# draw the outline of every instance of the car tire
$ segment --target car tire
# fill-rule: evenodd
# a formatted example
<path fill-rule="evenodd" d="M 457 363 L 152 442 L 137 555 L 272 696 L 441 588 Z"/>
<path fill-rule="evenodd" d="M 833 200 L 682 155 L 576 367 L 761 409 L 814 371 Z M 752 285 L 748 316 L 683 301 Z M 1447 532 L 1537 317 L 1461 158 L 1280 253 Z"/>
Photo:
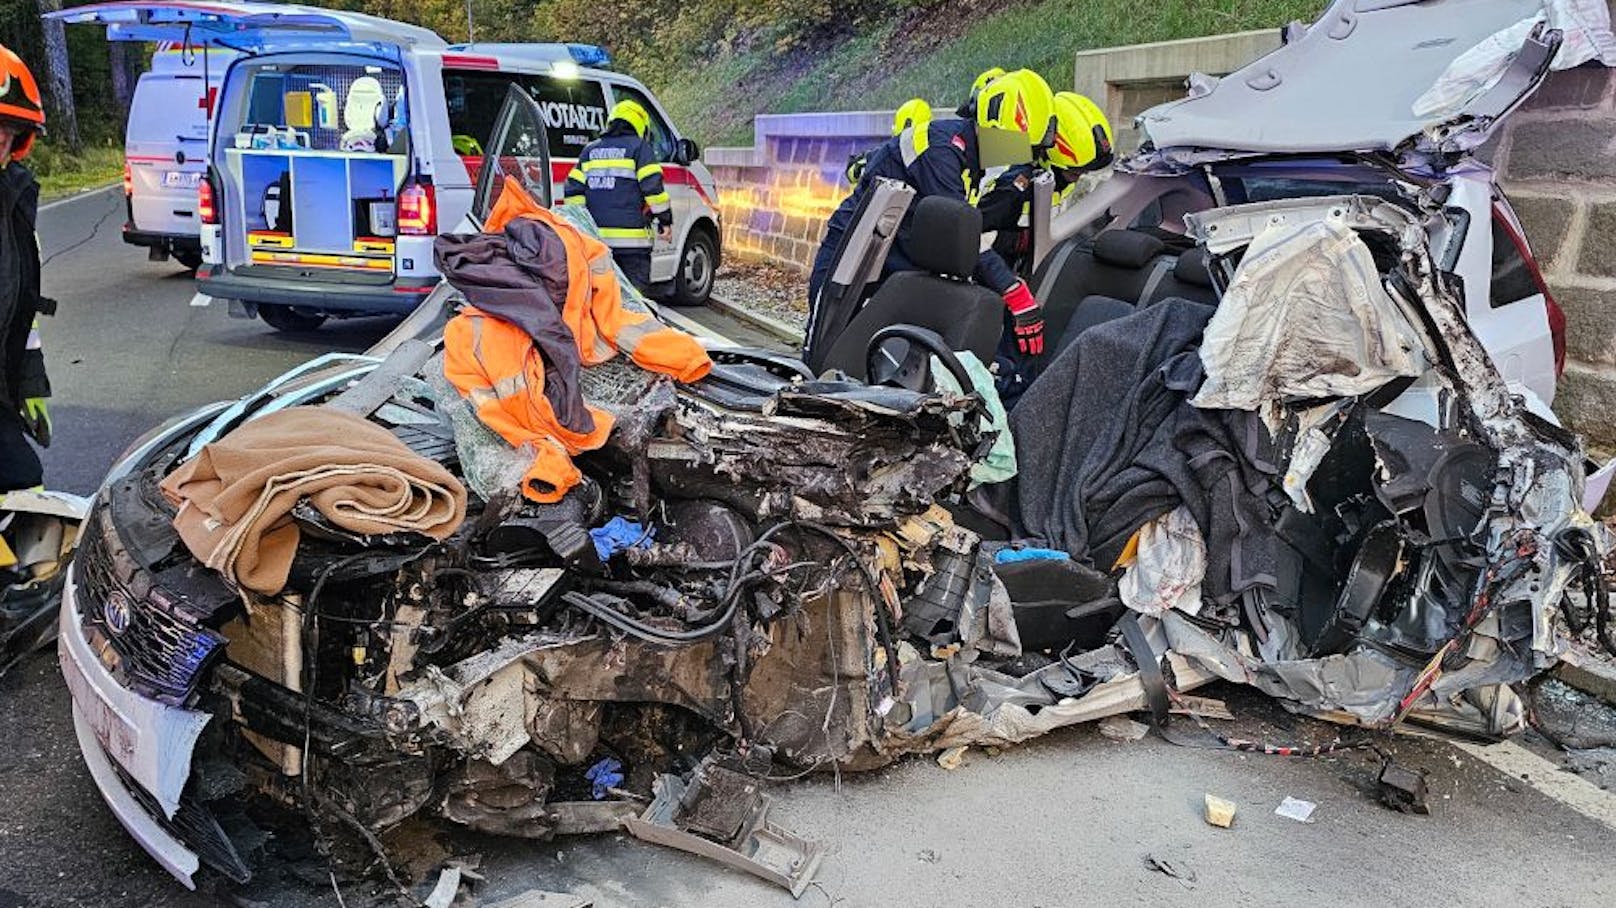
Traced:
<path fill-rule="evenodd" d="M 706 304 L 713 288 L 718 262 L 717 241 L 709 231 L 699 228 L 691 230 L 681 251 L 675 277 L 673 294 L 668 301 L 677 306 L 700 306 Z"/>
<path fill-rule="evenodd" d="M 203 258 L 200 251 L 175 251 L 172 257 L 188 270 L 193 271 L 197 270 L 203 263 Z"/>
<path fill-rule="evenodd" d="M 328 316 L 315 310 L 276 304 L 258 304 L 258 314 L 262 320 L 278 331 L 290 333 L 301 333 L 315 331 L 327 320 Z"/>

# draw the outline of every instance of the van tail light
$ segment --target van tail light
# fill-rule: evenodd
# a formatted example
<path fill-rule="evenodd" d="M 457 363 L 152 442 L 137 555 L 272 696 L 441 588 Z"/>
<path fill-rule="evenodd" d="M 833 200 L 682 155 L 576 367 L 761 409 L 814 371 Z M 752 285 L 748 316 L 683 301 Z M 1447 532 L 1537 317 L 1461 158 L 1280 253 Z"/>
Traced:
<path fill-rule="evenodd" d="M 406 184 L 399 193 L 397 201 L 397 231 L 399 235 L 414 236 L 431 236 L 437 234 L 435 189 L 430 182 L 421 181 Z"/>
<path fill-rule="evenodd" d="M 1554 298 L 1547 283 L 1542 274 L 1539 263 L 1531 251 L 1525 237 L 1500 207 L 1495 204 L 1493 215 L 1495 221 L 1509 237 L 1521 259 L 1526 264 L 1530 278 L 1537 290 L 1544 298 L 1548 323 L 1554 352 L 1556 377 L 1564 376 L 1567 354 L 1567 326 L 1565 314 Z"/>
<path fill-rule="evenodd" d="M 208 225 L 215 225 L 219 223 L 216 194 L 210 174 L 206 174 L 198 184 L 198 190 L 197 213 L 201 224 Z"/>
<path fill-rule="evenodd" d="M 132 174 L 130 166 L 126 160 L 122 170 L 122 185 L 124 194 L 128 197 L 132 196 L 133 185 L 132 184 Z"/>

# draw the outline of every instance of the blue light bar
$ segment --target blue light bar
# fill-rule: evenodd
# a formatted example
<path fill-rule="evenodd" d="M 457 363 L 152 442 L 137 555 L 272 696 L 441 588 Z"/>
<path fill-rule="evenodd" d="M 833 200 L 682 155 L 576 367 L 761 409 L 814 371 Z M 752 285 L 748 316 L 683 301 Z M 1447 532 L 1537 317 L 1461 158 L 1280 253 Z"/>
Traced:
<path fill-rule="evenodd" d="M 605 68 L 610 67 L 612 61 L 608 52 L 605 48 L 598 45 L 578 43 L 568 43 L 564 45 L 574 61 L 580 65 L 599 68 Z"/>

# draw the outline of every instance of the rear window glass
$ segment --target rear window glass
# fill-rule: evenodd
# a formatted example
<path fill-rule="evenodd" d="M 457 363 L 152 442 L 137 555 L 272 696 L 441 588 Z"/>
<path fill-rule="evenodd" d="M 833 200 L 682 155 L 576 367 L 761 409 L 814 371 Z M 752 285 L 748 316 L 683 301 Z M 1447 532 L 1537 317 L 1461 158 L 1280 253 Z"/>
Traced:
<path fill-rule="evenodd" d="M 1528 264 L 1503 223 L 1495 218 L 1492 222 L 1492 269 L 1489 296 L 1491 307 L 1496 308 L 1522 300 L 1540 292 Z"/>
<path fill-rule="evenodd" d="M 1319 197 L 1352 194 L 1371 195 L 1397 202 L 1406 201 L 1396 186 L 1389 182 L 1345 181 L 1267 177 L 1247 177 L 1223 181 L 1225 189 L 1229 193 L 1231 201 L 1260 202 L 1309 197 Z M 1236 191 L 1243 195 L 1243 199 L 1235 199 Z"/>
<path fill-rule="evenodd" d="M 583 147 L 603 129 L 606 115 L 604 92 L 600 84 L 592 80 L 560 80 L 530 74 L 446 70 L 444 74 L 445 94 L 449 119 L 457 150 L 464 154 L 470 149 L 479 149 L 489 138 L 511 82 L 519 81 L 537 103 L 544 117 L 552 158 L 577 158 Z"/>
<path fill-rule="evenodd" d="M 206 82 L 201 76 L 162 76 L 146 75 L 140 80 L 131 105 L 127 138 L 131 141 L 159 142 L 169 146 L 182 141 L 205 142 L 207 137 Z M 196 146 L 195 156 L 201 154 L 201 146 Z"/>
<path fill-rule="evenodd" d="M 247 68 L 245 98 L 236 100 L 232 111 L 221 112 L 220 132 L 229 146 L 240 148 L 301 148 L 317 151 L 354 151 L 406 154 L 408 113 L 399 70 L 377 65 L 349 64 L 258 64 Z"/>

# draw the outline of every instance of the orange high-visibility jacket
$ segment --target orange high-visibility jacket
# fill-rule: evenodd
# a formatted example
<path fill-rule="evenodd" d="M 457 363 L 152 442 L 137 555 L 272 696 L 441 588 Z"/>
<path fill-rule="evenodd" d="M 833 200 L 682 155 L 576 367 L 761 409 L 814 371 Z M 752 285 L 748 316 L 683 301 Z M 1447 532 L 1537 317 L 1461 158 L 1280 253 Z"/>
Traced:
<path fill-rule="evenodd" d="M 609 413 L 590 407 L 594 428 L 586 433 L 571 432 L 561 424 L 544 393 L 545 362 L 524 329 L 468 306 L 445 326 L 445 376 L 473 405 L 479 420 L 515 447 L 530 449 L 535 457 L 523 480 L 523 495 L 542 504 L 559 500 L 582 478 L 570 455 L 602 447 L 614 423 Z M 665 326 L 647 314 L 625 310 L 608 247 L 534 201 L 516 182 L 508 179 L 484 230 L 496 234 L 514 217 L 530 217 L 548 223 L 562 239 L 567 251 L 568 287 L 562 317 L 578 345 L 581 361 L 587 366 L 604 362 L 621 350 L 639 366 L 689 383 L 706 376 L 712 361 L 693 337 Z"/>

